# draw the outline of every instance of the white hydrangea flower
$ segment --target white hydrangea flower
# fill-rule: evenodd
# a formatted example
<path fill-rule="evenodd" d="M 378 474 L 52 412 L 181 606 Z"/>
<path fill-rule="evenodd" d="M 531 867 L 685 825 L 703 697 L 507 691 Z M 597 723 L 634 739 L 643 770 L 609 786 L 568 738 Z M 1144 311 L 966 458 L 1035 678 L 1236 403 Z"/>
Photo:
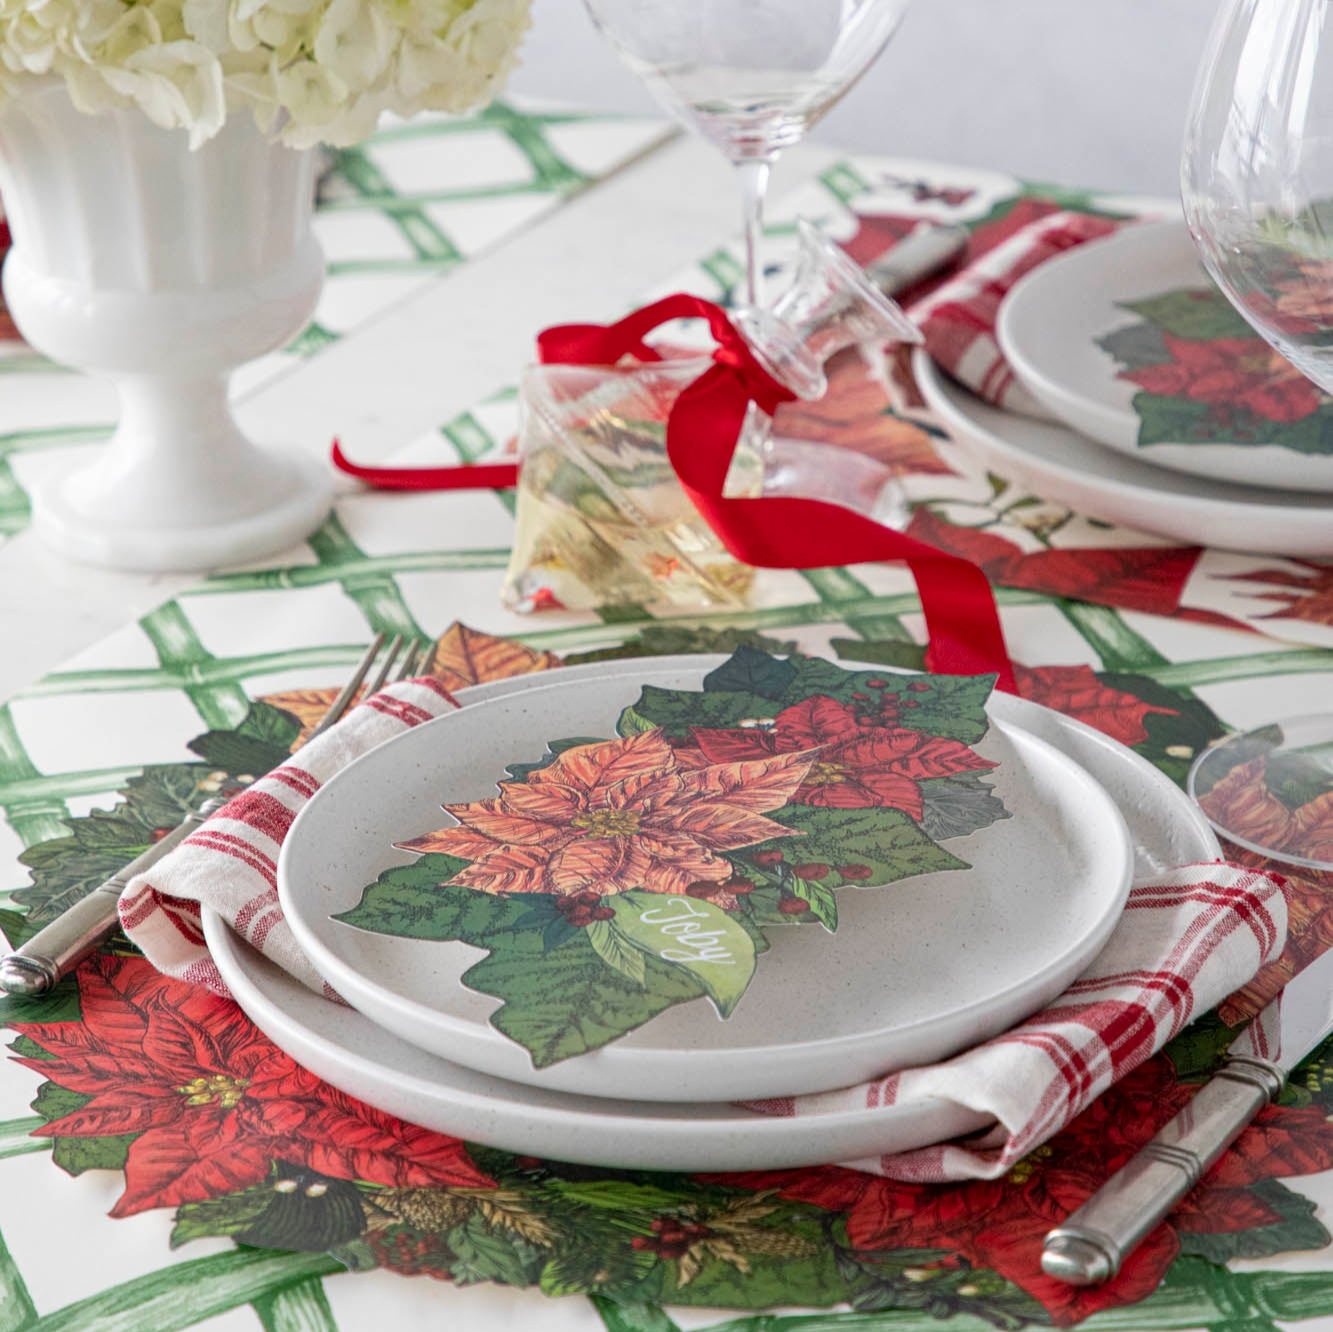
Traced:
<path fill-rule="evenodd" d="M 0 0 L 0 98 L 22 95 L 25 79 L 61 77 L 79 109 L 94 113 L 116 106 L 136 105 L 157 124 L 188 129 L 194 147 L 216 134 L 229 114 L 252 114 L 261 130 L 299 148 L 322 141 L 343 146 L 367 135 L 385 109 L 408 115 L 425 108 L 460 112 L 492 98 L 513 66 L 528 25 L 531 0 Z"/>

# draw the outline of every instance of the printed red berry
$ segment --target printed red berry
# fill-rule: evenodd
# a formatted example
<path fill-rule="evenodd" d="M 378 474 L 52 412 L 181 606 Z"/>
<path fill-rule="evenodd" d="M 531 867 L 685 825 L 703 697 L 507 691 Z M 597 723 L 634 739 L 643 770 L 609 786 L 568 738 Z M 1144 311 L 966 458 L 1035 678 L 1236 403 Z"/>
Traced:
<path fill-rule="evenodd" d="M 631 1241 L 631 1247 L 637 1251 L 643 1251 L 654 1247 L 653 1240 L 646 1236 L 635 1236 Z"/>
<path fill-rule="evenodd" d="M 167 836 L 173 830 L 168 827 L 159 827 L 153 829 L 150 836 L 153 843 L 157 843 Z"/>
<path fill-rule="evenodd" d="M 819 880 L 828 876 L 832 870 L 828 864 L 820 862 L 809 862 L 795 865 L 792 872 L 795 876 L 804 880 Z"/>
<path fill-rule="evenodd" d="M 863 692 L 853 692 L 850 697 L 856 701 L 868 701 L 870 696 Z"/>
<path fill-rule="evenodd" d="M 696 881 L 689 884 L 686 889 L 686 894 L 692 898 L 711 898 L 721 891 L 721 884 L 713 881 Z"/>
<path fill-rule="evenodd" d="M 863 864 L 838 865 L 836 872 L 846 880 L 857 881 L 868 879 L 873 873 L 871 867 Z"/>
<path fill-rule="evenodd" d="M 882 689 L 887 687 L 888 681 L 882 678 L 876 677 L 870 679 L 866 682 L 868 687 L 875 689 Z"/>
<path fill-rule="evenodd" d="M 722 887 L 732 895 L 743 896 L 752 893 L 755 885 L 751 880 L 740 878 L 734 878 L 725 882 Z"/>
<path fill-rule="evenodd" d="M 911 682 L 907 688 L 913 692 L 924 692 L 929 690 L 931 686 L 928 682 L 920 680 Z"/>
<path fill-rule="evenodd" d="M 581 905 L 591 907 L 596 905 L 601 901 L 601 895 L 591 890 L 584 890 L 574 896 L 574 900 Z"/>
<path fill-rule="evenodd" d="M 783 914 L 792 915 L 804 914 L 810 910 L 810 905 L 802 899 L 793 897 L 782 898 L 777 907 Z"/>
<path fill-rule="evenodd" d="M 902 701 L 901 706 L 906 709 L 914 709 L 919 706 L 918 701 L 913 699 L 907 699 Z"/>
<path fill-rule="evenodd" d="M 771 849 L 755 853 L 752 858 L 755 864 L 762 867 L 770 867 L 782 863 L 784 859 L 784 854 L 781 850 Z"/>
<path fill-rule="evenodd" d="M 614 918 L 615 914 L 614 910 L 608 907 L 603 907 L 594 908 L 591 913 L 591 920 L 596 921 L 606 921 Z"/>

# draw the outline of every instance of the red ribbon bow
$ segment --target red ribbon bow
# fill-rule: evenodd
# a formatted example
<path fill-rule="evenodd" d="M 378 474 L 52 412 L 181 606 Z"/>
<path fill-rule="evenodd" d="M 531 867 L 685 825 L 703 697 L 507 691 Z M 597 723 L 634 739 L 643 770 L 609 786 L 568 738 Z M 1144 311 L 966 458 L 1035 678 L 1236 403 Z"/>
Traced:
<path fill-rule="evenodd" d="M 738 561 L 761 568 L 804 569 L 901 560 L 907 564 L 917 584 L 930 641 L 926 661 L 932 671 L 953 674 L 997 674 L 1000 689 L 1017 692 L 994 597 L 985 574 L 975 565 L 916 540 L 846 508 L 820 500 L 791 497 L 726 498 L 724 486 L 750 401 L 769 415 L 796 397 L 765 370 L 722 308 L 701 298 L 678 293 L 656 302 L 611 325 L 565 325 L 546 330 L 538 338 L 539 359 L 546 364 L 615 365 L 627 355 L 652 363 L 663 358 L 643 341 L 656 327 L 680 318 L 703 318 L 717 344 L 711 368 L 680 393 L 667 421 L 666 444 L 669 461 L 689 498 L 725 547 Z M 332 459 L 342 470 L 378 486 L 403 489 L 487 488 L 514 485 L 518 469 L 515 464 L 403 469 L 360 468 L 348 462 L 336 443 Z"/>

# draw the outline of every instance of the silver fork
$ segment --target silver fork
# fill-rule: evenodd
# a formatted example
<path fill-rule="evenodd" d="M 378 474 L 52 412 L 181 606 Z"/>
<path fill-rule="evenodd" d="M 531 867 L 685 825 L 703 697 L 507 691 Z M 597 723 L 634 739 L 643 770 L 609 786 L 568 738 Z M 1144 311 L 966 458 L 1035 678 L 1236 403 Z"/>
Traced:
<path fill-rule="evenodd" d="M 229 797 L 217 796 L 187 815 L 172 831 L 53 920 L 19 948 L 0 959 L 0 989 L 12 995 L 32 997 L 44 995 L 110 938 L 118 926 L 117 901 L 130 879 L 156 865 L 226 803 Z M 304 744 L 321 735 L 344 716 L 379 660 L 366 692 L 374 693 L 390 680 L 402 681 L 431 666 L 429 647 L 397 634 L 385 644 L 385 634 L 377 634 L 352 674 Z"/>

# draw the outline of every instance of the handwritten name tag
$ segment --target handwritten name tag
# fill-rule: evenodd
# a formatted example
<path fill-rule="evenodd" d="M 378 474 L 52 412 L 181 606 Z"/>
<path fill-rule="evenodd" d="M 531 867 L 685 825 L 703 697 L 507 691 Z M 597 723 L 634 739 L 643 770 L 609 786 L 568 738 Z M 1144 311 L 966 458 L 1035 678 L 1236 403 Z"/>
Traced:
<path fill-rule="evenodd" d="M 726 966 L 735 966 L 736 960 L 730 949 L 718 941 L 725 937 L 726 931 L 708 928 L 699 921 L 710 914 L 687 899 L 677 898 L 664 906 L 643 911 L 639 920 L 675 942 L 658 950 L 660 957 L 668 962 L 707 963 Z"/>

